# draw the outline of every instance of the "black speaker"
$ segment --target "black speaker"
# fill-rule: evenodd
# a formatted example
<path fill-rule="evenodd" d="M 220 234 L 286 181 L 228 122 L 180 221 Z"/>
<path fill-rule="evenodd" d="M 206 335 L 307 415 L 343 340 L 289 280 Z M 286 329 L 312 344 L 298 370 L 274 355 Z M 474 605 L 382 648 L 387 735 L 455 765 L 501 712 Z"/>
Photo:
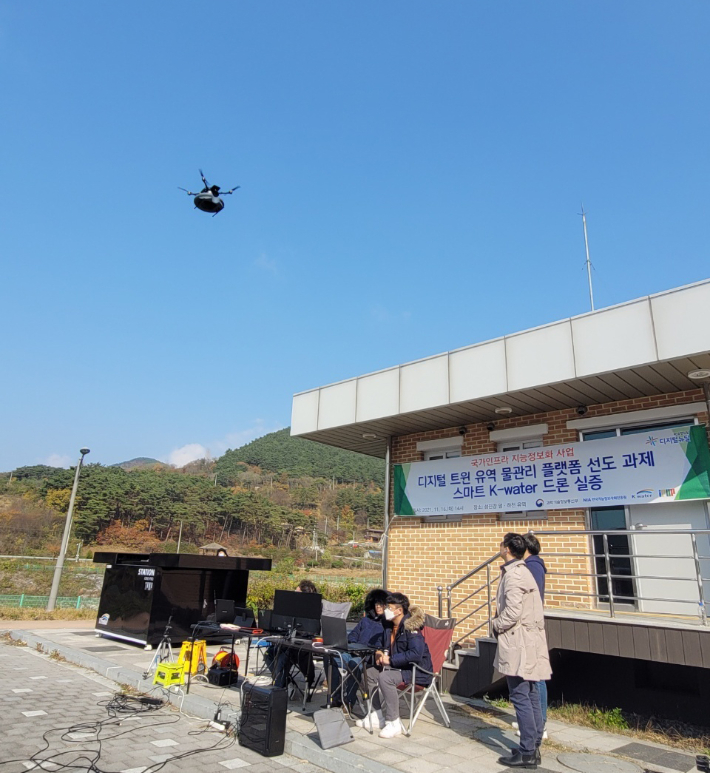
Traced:
<path fill-rule="evenodd" d="M 243 688 L 238 738 L 241 745 L 267 757 L 277 756 L 284 753 L 288 696 L 286 688 L 253 685 L 245 681 Z"/>
<path fill-rule="evenodd" d="M 230 668 L 221 668 L 217 666 L 212 666 L 207 673 L 208 682 L 216 686 L 223 686 L 237 685 L 240 677 L 236 671 Z"/>

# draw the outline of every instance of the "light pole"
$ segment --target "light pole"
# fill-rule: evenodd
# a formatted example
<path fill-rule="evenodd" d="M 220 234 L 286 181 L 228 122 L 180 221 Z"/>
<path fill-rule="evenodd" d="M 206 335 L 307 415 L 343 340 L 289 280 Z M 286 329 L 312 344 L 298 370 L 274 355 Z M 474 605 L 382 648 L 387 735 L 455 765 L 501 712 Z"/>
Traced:
<path fill-rule="evenodd" d="M 70 536 L 73 512 L 77 491 L 80 472 L 83 462 L 84 456 L 91 451 L 87 448 L 80 448 L 81 455 L 75 471 L 75 476 L 65 523 L 61 546 L 55 569 L 49 598 L 46 609 L 48 611 L 54 611 L 63 567 Z"/>

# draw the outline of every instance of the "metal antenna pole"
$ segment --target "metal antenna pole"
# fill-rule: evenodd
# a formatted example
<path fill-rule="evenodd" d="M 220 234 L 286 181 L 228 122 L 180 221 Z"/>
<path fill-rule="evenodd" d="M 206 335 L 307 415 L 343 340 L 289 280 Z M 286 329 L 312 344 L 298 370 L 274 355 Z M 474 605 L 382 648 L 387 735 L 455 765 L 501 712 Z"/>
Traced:
<path fill-rule="evenodd" d="M 582 205 L 582 210 L 581 214 L 582 218 L 586 253 L 586 265 L 588 277 L 589 292 L 591 309 L 593 311 L 595 310 L 593 293 L 591 269 L 591 264 L 589 252 L 587 229 L 586 218 L 586 214 Z"/>
<path fill-rule="evenodd" d="M 84 456 L 89 453 L 89 448 L 82 448 L 80 451 L 81 455 L 76 468 L 74 481 L 67 514 L 61 546 L 54 572 L 52 584 L 46 610 L 54 611 L 57 597 L 64 563 L 71 531 L 71 526 L 78 485 L 80 472 L 83 462 Z"/>

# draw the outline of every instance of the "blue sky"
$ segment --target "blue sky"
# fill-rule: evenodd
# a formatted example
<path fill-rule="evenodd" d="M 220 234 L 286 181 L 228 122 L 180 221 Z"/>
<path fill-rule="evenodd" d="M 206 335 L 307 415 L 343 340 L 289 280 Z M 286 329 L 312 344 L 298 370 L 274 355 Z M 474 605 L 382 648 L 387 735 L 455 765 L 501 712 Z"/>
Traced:
<path fill-rule="evenodd" d="M 89 460 L 108 464 L 143 455 L 183 462 L 207 448 L 214 455 L 288 423 L 294 392 L 588 311 L 580 203 L 587 209 L 598 308 L 708 277 L 707 213 L 710 172 L 710 6 L 705 0 L 668 2 L 398 2 L 233 2 L 208 5 L 174 0 L 169 5 L 134 2 L 5 3 L 0 9 L 0 72 L 4 120 L 0 122 L 0 321 L 2 325 L 0 470 L 42 462 L 66 465 L 84 443 L 93 449 Z M 198 187 L 198 166 L 221 187 L 242 186 L 215 219 L 195 210 L 177 186 Z"/>

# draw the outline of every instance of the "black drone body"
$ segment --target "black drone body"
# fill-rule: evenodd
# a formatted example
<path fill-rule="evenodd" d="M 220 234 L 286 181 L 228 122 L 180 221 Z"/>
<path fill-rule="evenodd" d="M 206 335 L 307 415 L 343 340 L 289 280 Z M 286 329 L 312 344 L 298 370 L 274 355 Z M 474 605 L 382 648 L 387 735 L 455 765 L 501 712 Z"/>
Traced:
<path fill-rule="evenodd" d="M 220 212 L 225 206 L 224 202 L 221 196 L 226 195 L 230 195 L 241 186 L 237 186 L 220 194 L 220 187 L 216 185 L 209 185 L 201 169 L 200 174 L 203 182 L 204 188 L 198 193 L 191 192 L 183 188 L 178 188 L 194 198 L 193 200 L 196 208 L 204 212 L 210 213 L 214 216 Z"/>

